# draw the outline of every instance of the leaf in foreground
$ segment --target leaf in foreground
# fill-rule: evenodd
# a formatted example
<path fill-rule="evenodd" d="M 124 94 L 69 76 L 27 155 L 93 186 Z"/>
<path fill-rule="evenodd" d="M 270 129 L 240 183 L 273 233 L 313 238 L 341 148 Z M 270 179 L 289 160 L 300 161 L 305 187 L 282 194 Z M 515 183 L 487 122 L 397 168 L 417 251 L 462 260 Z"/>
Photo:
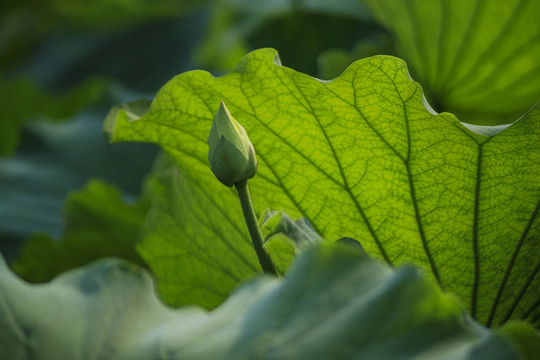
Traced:
<path fill-rule="evenodd" d="M 538 323 L 540 311 L 540 222 L 538 218 L 540 197 L 540 108 L 535 106 L 513 125 L 493 136 L 480 136 L 468 130 L 450 113 L 434 114 L 425 107 L 420 86 L 409 79 L 405 62 L 391 57 L 375 57 L 357 61 L 333 82 L 322 82 L 275 63 L 276 52 L 270 48 L 247 54 L 231 74 L 216 79 L 204 71 L 187 72 L 174 78 L 160 90 L 147 113 L 139 119 L 129 119 L 120 112 L 116 118 L 110 117 L 105 125 L 111 142 L 138 141 L 158 143 L 171 154 L 176 164 L 195 182 L 208 183 L 213 175 L 208 168 L 206 138 L 221 99 L 226 102 L 232 114 L 246 129 L 256 149 L 259 162 L 258 175 L 249 183 L 257 211 L 267 208 L 284 210 L 293 218 L 304 217 L 309 219 L 315 231 L 327 239 L 349 237 L 359 240 L 367 253 L 393 264 L 413 262 L 429 270 L 445 289 L 458 295 L 472 315 L 484 323 L 500 323 L 512 318 L 528 318 Z M 205 193 L 213 199 L 221 199 L 223 206 L 233 208 L 237 201 L 222 189 Z M 148 249 L 159 247 L 147 242 Z"/>
<path fill-rule="evenodd" d="M 133 204 L 125 202 L 117 188 L 97 180 L 91 180 L 82 191 L 68 193 L 64 207 L 64 219 L 65 227 L 61 238 L 56 240 L 44 233 L 38 233 L 31 236 L 23 247 L 18 257 L 12 264 L 13 269 L 25 280 L 33 282 L 42 282 L 49 281 L 62 272 L 85 265 L 99 258 L 114 256 L 125 259 L 143 266 L 143 261 L 135 250 L 135 245 L 138 239 L 138 234 L 148 210 L 148 205 L 142 198 Z"/>
<path fill-rule="evenodd" d="M 533 329 L 524 324 L 510 324 L 497 331 L 490 331 L 474 323 L 463 314 L 458 304 L 412 267 L 404 267 L 393 270 L 350 249 L 326 246 L 310 250 L 300 256 L 290 273 L 283 280 L 262 276 L 242 286 L 220 307 L 209 313 L 194 307 L 173 310 L 162 305 L 154 295 L 151 278 L 147 272 L 126 262 L 110 259 L 97 262 L 85 268 L 65 273 L 47 285 L 28 285 L 17 278 L 0 262 L 0 348 L 9 360 L 25 359 L 30 353 L 35 360 L 88 358 L 105 359 L 286 359 L 343 359 L 358 358 L 381 359 L 397 358 L 456 359 L 531 359 L 540 349 L 540 340 Z"/>
<path fill-rule="evenodd" d="M 400 55 L 408 62 L 415 77 L 424 87 L 438 108 L 456 114 L 462 121 L 490 125 L 510 123 L 517 119 L 529 108 L 539 100 L 540 88 L 540 24 L 538 20 L 540 13 L 540 2 L 533 0 L 434 0 L 407 0 L 403 1 L 383 0 L 363 0 L 377 18 L 395 37 Z"/>

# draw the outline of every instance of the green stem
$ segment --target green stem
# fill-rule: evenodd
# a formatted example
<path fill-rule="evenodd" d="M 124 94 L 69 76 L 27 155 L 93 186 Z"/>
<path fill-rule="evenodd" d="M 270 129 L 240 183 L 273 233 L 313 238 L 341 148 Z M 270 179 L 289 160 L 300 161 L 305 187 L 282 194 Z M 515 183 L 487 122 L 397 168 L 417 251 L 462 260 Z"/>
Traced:
<path fill-rule="evenodd" d="M 270 274 L 277 275 L 275 268 L 269 256 L 263 248 L 263 236 L 258 223 L 252 203 L 247 181 L 241 181 L 233 185 L 237 190 L 240 200 L 244 216 L 252 241 L 254 247 L 259 260 L 259 262 L 264 272 Z"/>

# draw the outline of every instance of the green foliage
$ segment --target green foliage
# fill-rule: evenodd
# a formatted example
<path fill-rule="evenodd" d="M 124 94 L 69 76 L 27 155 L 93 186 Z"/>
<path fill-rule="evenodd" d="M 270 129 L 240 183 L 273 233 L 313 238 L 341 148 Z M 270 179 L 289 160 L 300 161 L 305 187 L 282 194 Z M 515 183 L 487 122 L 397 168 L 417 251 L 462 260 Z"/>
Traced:
<path fill-rule="evenodd" d="M 276 52 L 270 48 L 248 54 L 231 74 L 216 78 L 203 71 L 188 72 L 174 78 L 161 89 L 147 112 L 140 119 L 128 121 L 125 116 L 109 117 L 105 127 L 112 142 L 125 141 L 156 142 L 169 152 L 186 177 L 201 185 L 199 198 L 206 194 L 227 209 L 237 206 L 237 198 L 223 187 L 213 189 L 206 158 L 208 132 L 220 100 L 225 101 L 234 117 L 244 125 L 257 151 L 259 170 L 252 182 L 252 192 L 256 209 L 273 208 L 283 209 L 294 217 L 303 216 L 311 220 L 314 229 L 328 239 L 348 236 L 359 240 L 367 252 L 392 264 L 412 262 L 428 270 L 445 289 L 458 295 L 475 318 L 484 323 L 500 323 L 512 318 L 526 317 L 537 321 L 540 278 L 536 276 L 540 266 L 538 213 L 540 196 L 539 140 L 540 111 L 536 106 L 509 128 L 493 136 L 482 136 L 469 131 L 452 114 L 435 115 L 425 107 L 420 86 L 409 78 L 404 61 L 389 57 L 376 57 L 358 61 L 333 82 L 322 82 L 275 63 Z M 167 258 L 171 265 L 154 269 L 158 278 L 168 276 L 171 268 L 194 261 L 183 251 L 173 250 L 183 240 L 180 227 L 174 225 L 183 217 L 163 210 L 160 217 L 172 219 L 164 226 L 154 226 L 157 236 L 147 232 L 143 257 L 151 264 L 156 257 Z M 161 232 L 174 232 L 175 240 L 164 247 Z M 189 207 L 192 212 L 207 212 L 194 201 Z M 239 231 L 235 244 L 249 241 Z M 160 289 L 165 296 L 170 290 Z M 246 266 L 238 261 L 237 268 Z"/>
<path fill-rule="evenodd" d="M 80 267 L 100 258 L 113 256 L 125 259 L 142 266 L 145 264 L 135 251 L 135 244 L 138 239 L 138 233 L 146 214 L 148 206 L 142 199 L 130 205 L 124 201 L 116 188 L 94 179 L 88 183 L 85 188 L 76 192 L 72 192 L 67 195 L 64 210 L 64 219 L 65 227 L 61 239 L 55 240 L 43 233 L 38 233 L 30 237 L 22 249 L 18 258 L 11 265 L 15 272 L 19 274 L 22 278 L 32 282 L 41 282 L 50 281 L 56 276 L 67 270 Z"/>
<path fill-rule="evenodd" d="M 226 187 L 217 180 L 209 169 L 205 153 L 204 162 L 191 158 L 190 171 L 179 170 L 172 166 L 167 158 L 163 158 L 148 182 L 148 196 L 153 202 L 141 232 L 141 241 L 137 249 L 156 277 L 158 289 L 164 301 L 175 306 L 194 304 L 210 309 L 223 302 L 233 289 L 243 281 L 262 271 L 252 247 L 237 196 L 232 188 Z"/>
<path fill-rule="evenodd" d="M 213 10 L 207 32 L 199 47 L 195 57 L 199 67 L 219 72 L 229 71 L 249 50 L 265 47 L 277 48 L 285 62 L 294 68 L 312 75 L 318 74 L 316 60 L 320 52 L 330 47 L 342 47 L 347 49 L 353 46 L 357 41 L 367 39 L 373 34 L 381 32 L 379 26 L 365 19 L 370 17 L 358 0 L 343 0 L 277 1 L 255 0 L 218 0 Z"/>
<path fill-rule="evenodd" d="M 10 259 L 16 256 L 17 245 L 34 232 L 43 232 L 49 234 L 54 238 L 59 238 L 62 231 L 62 207 L 67 192 L 81 187 L 92 177 L 99 177 L 107 182 L 116 184 L 124 193 L 133 196 L 140 193 L 142 179 L 151 168 L 156 149 L 146 144 L 123 144 L 118 147 L 110 147 L 104 142 L 101 131 L 105 110 L 97 108 L 86 111 L 69 120 L 56 123 L 46 122 L 33 122 L 25 126 L 26 141 L 22 144 L 17 154 L 5 159 L 0 159 L 0 239 L 4 256 Z M 112 101 L 118 101 L 117 95 Z"/>
<path fill-rule="evenodd" d="M 168 0 L 156 0 L 152 1 L 138 0 L 95 0 L 90 2 L 79 0 L 51 0 L 47 1 L 31 0 L 22 0 L 18 1 L 3 1 L 0 5 L 0 69 L 4 71 L 25 56 L 48 35 L 60 31 L 80 32 L 82 30 L 94 30 L 107 31 L 123 29 L 158 19 L 171 19 L 185 16 L 207 4 L 206 0 L 184 0 L 180 1 Z"/>
<path fill-rule="evenodd" d="M 207 0 L 184 0 L 180 1 L 168 0 L 155 0 L 151 1 L 141 0 L 96 0 L 89 2 L 82 0 L 50 0 L 51 9 L 58 17 L 68 23 L 79 27 L 102 28 L 114 28 L 132 26 L 138 23 L 161 19 L 175 18 L 183 16 L 206 5 Z"/>
<path fill-rule="evenodd" d="M 361 41 L 355 44 L 351 51 L 347 51 L 336 47 L 328 49 L 320 53 L 317 59 L 318 71 L 318 77 L 322 79 L 333 79 L 337 77 L 351 64 L 358 59 L 360 59 L 377 55 L 393 55 L 395 52 L 393 48 L 393 43 L 387 34 L 380 34 L 369 41 L 367 40 Z"/>
<path fill-rule="evenodd" d="M 247 279 L 262 271 L 252 247 L 236 193 L 232 190 L 221 191 L 224 186 L 212 176 L 199 176 L 209 170 L 207 164 L 196 162 L 191 164 L 196 170 L 188 173 L 180 170 L 171 163 L 167 156 L 160 156 L 146 184 L 145 198 L 151 199 L 152 206 L 141 232 L 141 243 L 136 247 L 154 273 L 163 301 L 176 306 L 195 304 L 211 309 L 223 302 L 231 291 Z M 265 247 L 283 275 L 287 270 L 297 253 L 322 240 L 307 224 L 304 218 L 294 222 L 283 212 L 273 213 L 271 218 L 265 218 L 271 214 L 266 212 L 261 218 L 263 223 L 262 230 L 266 240 Z M 221 196 L 213 196 L 217 192 Z"/>
<path fill-rule="evenodd" d="M 175 310 L 164 307 L 154 295 L 151 275 L 131 264 L 116 260 L 103 260 L 85 268 L 63 274 L 49 284 L 39 286 L 26 284 L 14 277 L 0 259 L 0 299 L 3 305 L 0 309 L 0 346 L 3 356 L 11 360 L 26 359 L 29 353 L 37 360 L 57 360 L 81 358 L 145 360 L 154 359 L 311 359 L 315 358 L 336 359 L 364 358 L 375 359 L 403 358 L 450 359 L 533 359 L 540 349 L 540 340 L 533 329 L 523 324 L 508 325 L 497 331 L 490 331 L 472 322 L 462 311 L 455 301 L 443 293 L 417 270 L 408 266 L 393 270 L 350 249 L 335 247 L 318 247 L 303 254 L 288 275 L 281 280 L 264 276 L 250 281 L 237 290 L 222 306 L 210 313 L 191 307 Z"/>
<path fill-rule="evenodd" d="M 428 97 L 437 110 L 451 111 L 463 121 L 476 124 L 501 124 L 513 122 L 540 99 L 540 43 L 539 39 L 540 33 L 540 2 L 533 0 L 451 0 L 407 0 L 403 1 L 383 0 L 362 0 L 372 10 L 375 16 L 393 35 L 396 41 L 399 55 L 407 61 L 415 79 L 419 81 L 426 90 Z"/>
<path fill-rule="evenodd" d="M 540 106 L 538 101 L 540 6 L 533 0 L 440 0 L 366 1 L 350 0 L 223 0 L 209 1 L 140 0 L 52 1 L 20 0 L 0 3 L 0 157 L 0 185 L 0 251 L 26 281 L 50 283 L 31 286 L 15 277 L 0 258 L 0 357 L 49 359 L 306 358 L 536 359 L 540 351 L 540 338 L 530 325 L 540 328 L 540 229 L 538 217 L 540 206 Z M 207 137 L 221 99 L 252 139 L 259 158 L 259 172 L 249 183 L 257 214 L 248 207 L 247 187 L 237 187 L 249 218 L 244 222 L 237 192 L 220 184 L 209 169 Z M 123 101 L 108 114 L 104 129 L 109 141 L 158 142 L 171 158 L 160 157 L 144 186 L 144 194 L 136 200 L 156 147 L 140 144 L 105 145 L 98 128 L 110 104 Z M 221 74 L 240 62 L 235 71 L 218 79 L 200 71 L 182 74 L 165 85 L 153 101 L 131 99 L 154 96 L 153 91 L 174 75 L 196 66 Z M 351 64 L 355 59 L 384 54 L 403 56 L 434 108 L 456 114 L 436 114 L 423 98 L 421 87 L 410 79 L 404 61 L 389 57 L 375 57 Z M 250 241 L 245 222 L 254 235 L 258 216 L 264 250 Z M 241 58 L 250 49 L 276 47 L 285 63 L 301 73 L 280 66 L 275 50 L 263 49 Z M 89 262 L 112 255 L 131 261 L 105 259 L 89 266 Z M 284 278 L 259 276 L 263 268 Z M 174 310 L 162 305 L 162 301 L 185 308 Z M 507 124 L 491 127 L 461 123 L 457 120 L 477 124 Z M 366 253 L 393 266 L 389 267 L 367 257 Z M 256 261 L 270 256 L 274 264 Z M 29 240 L 18 254 L 19 243 Z"/>
<path fill-rule="evenodd" d="M 301 218 L 294 221 L 283 211 L 269 211 L 267 208 L 260 217 L 260 227 L 264 237 L 264 248 L 269 254 L 279 274 L 283 275 L 298 254 L 304 250 L 323 241 L 323 240 L 313 229 L 306 218 Z"/>
<path fill-rule="evenodd" d="M 217 179 L 225 185 L 231 187 L 241 181 L 247 181 L 255 176 L 257 169 L 257 159 L 253 147 L 245 130 L 230 114 L 225 104 L 222 102 L 213 122 L 208 139 L 209 150 L 208 153 L 208 160 L 212 171 Z"/>
<path fill-rule="evenodd" d="M 68 92 L 56 95 L 39 88 L 34 82 L 27 78 L 20 78 L 8 81 L 0 78 L 0 98 L 4 99 L 0 112 L 0 156 L 12 155 L 19 141 L 19 132 L 22 125 L 29 120 L 35 120 L 40 118 L 65 119 L 73 116 L 83 108 L 91 104 L 103 96 L 104 88 L 104 81 L 97 79 L 91 80 Z"/>

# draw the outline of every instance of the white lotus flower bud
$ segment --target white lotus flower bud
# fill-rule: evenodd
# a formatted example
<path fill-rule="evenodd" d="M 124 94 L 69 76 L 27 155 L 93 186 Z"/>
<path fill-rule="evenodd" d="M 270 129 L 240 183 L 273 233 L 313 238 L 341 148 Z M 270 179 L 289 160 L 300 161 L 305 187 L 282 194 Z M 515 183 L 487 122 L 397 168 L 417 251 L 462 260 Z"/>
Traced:
<path fill-rule="evenodd" d="M 258 165 L 254 149 L 245 130 L 232 116 L 223 101 L 222 101 L 213 122 L 208 139 L 209 149 L 208 158 L 212 171 L 220 182 L 230 187 L 238 182 L 247 180 L 253 177 L 256 173 Z"/>

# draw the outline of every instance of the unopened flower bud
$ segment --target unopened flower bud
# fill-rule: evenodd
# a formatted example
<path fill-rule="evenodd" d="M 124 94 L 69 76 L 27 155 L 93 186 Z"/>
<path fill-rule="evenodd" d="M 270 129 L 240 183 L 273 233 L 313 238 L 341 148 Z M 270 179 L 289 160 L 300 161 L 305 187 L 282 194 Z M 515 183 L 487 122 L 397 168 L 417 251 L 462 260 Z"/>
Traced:
<path fill-rule="evenodd" d="M 247 180 L 251 178 L 256 174 L 257 168 L 257 161 L 254 149 L 245 130 L 231 115 L 225 104 L 222 101 L 213 122 L 208 140 L 209 148 L 208 158 L 212 171 L 219 181 L 228 186 L 232 186 L 238 182 Z"/>

